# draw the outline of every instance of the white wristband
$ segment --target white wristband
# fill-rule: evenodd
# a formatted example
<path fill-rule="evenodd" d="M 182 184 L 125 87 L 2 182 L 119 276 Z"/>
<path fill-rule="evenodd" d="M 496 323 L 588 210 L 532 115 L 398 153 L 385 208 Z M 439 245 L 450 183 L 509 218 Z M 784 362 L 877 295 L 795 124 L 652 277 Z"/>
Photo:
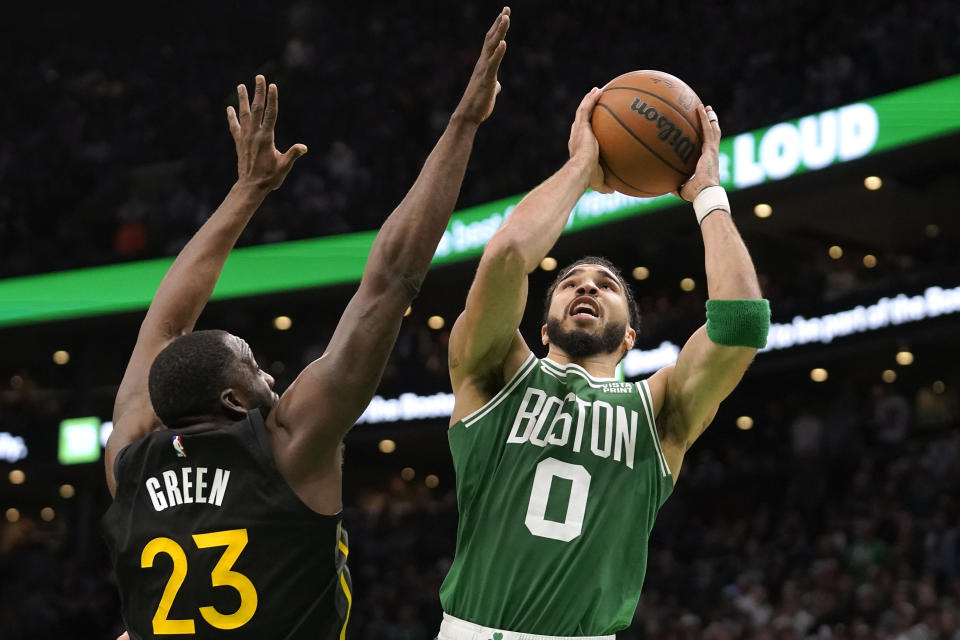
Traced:
<path fill-rule="evenodd" d="M 721 186 L 716 185 L 703 188 L 693 201 L 694 210 L 697 218 L 698 224 L 702 224 L 703 219 L 711 212 L 719 209 L 730 213 L 730 207 L 728 198 L 725 189 Z"/>

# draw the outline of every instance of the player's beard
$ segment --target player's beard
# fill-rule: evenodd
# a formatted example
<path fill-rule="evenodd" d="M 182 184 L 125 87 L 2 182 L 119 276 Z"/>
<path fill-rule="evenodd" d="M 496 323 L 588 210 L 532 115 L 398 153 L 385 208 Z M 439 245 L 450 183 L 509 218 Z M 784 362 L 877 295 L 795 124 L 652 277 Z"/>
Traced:
<path fill-rule="evenodd" d="M 561 321 L 555 318 L 548 318 L 547 325 L 547 335 L 550 342 L 563 350 L 569 356 L 574 359 L 578 359 L 602 353 L 612 353 L 621 347 L 626 329 L 626 323 L 612 323 L 605 326 L 599 333 L 586 331 L 582 329 L 564 330 Z"/>

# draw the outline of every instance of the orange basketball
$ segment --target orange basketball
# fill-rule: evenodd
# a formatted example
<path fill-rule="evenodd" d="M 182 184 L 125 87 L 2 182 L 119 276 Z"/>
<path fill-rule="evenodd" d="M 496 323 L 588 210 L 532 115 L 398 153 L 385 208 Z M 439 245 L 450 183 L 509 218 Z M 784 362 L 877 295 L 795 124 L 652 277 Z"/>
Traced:
<path fill-rule="evenodd" d="M 639 70 L 618 76 L 606 85 L 592 115 L 592 126 L 600 147 L 600 162 L 607 184 L 618 191 L 631 196 L 650 197 L 674 191 L 693 174 L 701 152 L 702 132 L 697 109 L 701 102 L 691 88 L 681 80 L 669 74 L 653 70 Z"/>

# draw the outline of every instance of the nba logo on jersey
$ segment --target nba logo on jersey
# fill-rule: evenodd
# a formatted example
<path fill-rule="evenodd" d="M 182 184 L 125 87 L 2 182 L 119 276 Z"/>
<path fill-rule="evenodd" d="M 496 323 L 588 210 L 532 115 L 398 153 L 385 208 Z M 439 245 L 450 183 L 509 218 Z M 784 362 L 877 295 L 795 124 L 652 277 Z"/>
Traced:
<path fill-rule="evenodd" d="M 185 450 L 183 446 L 181 436 L 177 435 L 172 437 L 172 445 L 175 450 L 178 457 L 185 458 L 186 454 Z"/>

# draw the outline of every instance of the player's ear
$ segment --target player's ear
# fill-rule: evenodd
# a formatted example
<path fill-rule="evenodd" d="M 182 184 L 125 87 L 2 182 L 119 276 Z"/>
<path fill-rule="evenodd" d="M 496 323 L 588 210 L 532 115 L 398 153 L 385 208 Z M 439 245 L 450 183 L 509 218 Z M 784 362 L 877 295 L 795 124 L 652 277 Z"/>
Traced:
<path fill-rule="evenodd" d="M 220 400 L 221 404 L 226 411 L 231 414 L 245 414 L 247 410 L 242 401 L 239 397 L 235 389 L 231 387 L 223 390 L 220 395 Z"/>
<path fill-rule="evenodd" d="M 625 350 L 628 351 L 632 349 L 635 343 L 636 337 L 636 331 L 632 327 L 628 326 L 625 331 L 624 342 Z"/>
<path fill-rule="evenodd" d="M 545 346 L 549 344 L 549 341 L 547 333 L 547 325 L 543 324 L 541 328 L 541 336 L 542 344 Z"/>

